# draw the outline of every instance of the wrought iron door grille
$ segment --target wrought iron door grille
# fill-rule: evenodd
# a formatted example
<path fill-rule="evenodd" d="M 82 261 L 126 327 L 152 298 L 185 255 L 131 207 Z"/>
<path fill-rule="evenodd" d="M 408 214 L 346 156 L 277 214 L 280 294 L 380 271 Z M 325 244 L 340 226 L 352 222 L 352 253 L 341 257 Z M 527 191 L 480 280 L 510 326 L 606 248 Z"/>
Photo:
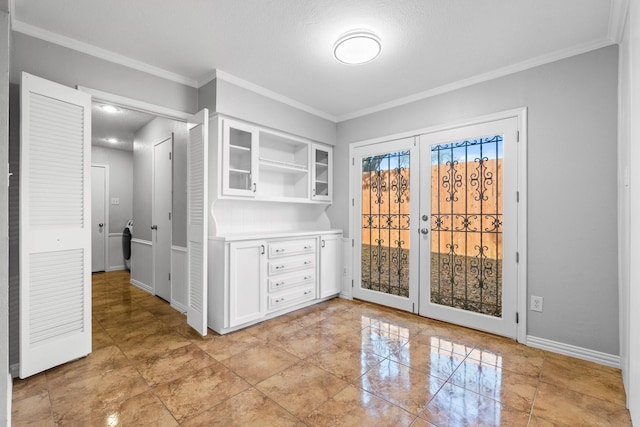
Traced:
<path fill-rule="evenodd" d="M 431 302 L 497 317 L 502 317 L 502 223 L 503 219 L 502 180 L 503 136 L 494 136 L 432 146 L 431 179 Z"/>
<path fill-rule="evenodd" d="M 362 230 L 361 287 L 367 289 L 405 297 L 409 297 L 409 230 L 410 222 L 409 177 L 410 151 L 399 151 L 362 159 Z"/>

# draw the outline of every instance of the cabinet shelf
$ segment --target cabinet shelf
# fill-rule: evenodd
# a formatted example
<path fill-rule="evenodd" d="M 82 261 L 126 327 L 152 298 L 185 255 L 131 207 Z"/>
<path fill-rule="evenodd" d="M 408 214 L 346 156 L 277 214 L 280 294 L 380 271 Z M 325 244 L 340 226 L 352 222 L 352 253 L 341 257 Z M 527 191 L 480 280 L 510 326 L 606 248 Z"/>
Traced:
<path fill-rule="evenodd" d="M 270 159 L 260 158 L 260 166 L 268 169 L 280 171 L 284 173 L 307 173 L 308 169 L 306 165 L 302 165 Z"/>
<path fill-rule="evenodd" d="M 251 171 L 243 169 L 229 168 L 229 172 L 237 173 L 242 174 L 247 174 L 247 175 L 251 174 Z"/>
<path fill-rule="evenodd" d="M 251 150 L 251 148 L 250 147 L 246 147 L 237 145 L 229 144 L 229 148 L 232 149 L 237 150 L 250 152 Z"/>

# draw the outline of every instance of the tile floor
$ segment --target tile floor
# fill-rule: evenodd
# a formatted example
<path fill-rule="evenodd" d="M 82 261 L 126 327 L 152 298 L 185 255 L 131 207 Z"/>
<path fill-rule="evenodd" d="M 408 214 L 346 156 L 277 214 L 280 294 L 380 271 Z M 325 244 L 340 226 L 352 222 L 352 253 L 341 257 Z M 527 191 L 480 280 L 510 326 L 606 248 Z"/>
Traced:
<path fill-rule="evenodd" d="M 184 426 L 448 426 L 476 425 L 491 426 L 546 426 L 631 425 L 619 370 L 530 348 L 505 339 L 365 303 L 335 299 L 222 337 L 212 332 L 203 338 L 192 332 L 181 315 L 164 302 L 130 285 L 125 271 L 93 275 L 93 352 L 87 357 L 24 380 L 13 381 L 13 425 Z"/>

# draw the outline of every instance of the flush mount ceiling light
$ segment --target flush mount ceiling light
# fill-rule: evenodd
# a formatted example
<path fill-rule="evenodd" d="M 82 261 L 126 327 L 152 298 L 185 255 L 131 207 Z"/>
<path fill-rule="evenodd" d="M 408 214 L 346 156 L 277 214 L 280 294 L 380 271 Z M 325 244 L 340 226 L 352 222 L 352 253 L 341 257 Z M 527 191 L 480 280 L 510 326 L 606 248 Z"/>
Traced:
<path fill-rule="evenodd" d="M 339 61 L 346 64 L 361 64 L 369 62 L 376 58 L 380 53 L 382 49 L 381 40 L 373 33 L 366 31 L 359 30 L 350 32 L 342 36 L 335 44 L 333 49 L 335 58 Z"/>
<path fill-rule="evenodd" d="M 108 113 L 116 113 L 121 111 L 120 109 L 112 105 L 104 104 L 99 106 L 99 108 Z"/>
<path fill-rule="evenodd" d="M 116 144 L 120 141 L 118 139 L 114 138 L 107 138 L 106 141 L 112 144 Z"/>

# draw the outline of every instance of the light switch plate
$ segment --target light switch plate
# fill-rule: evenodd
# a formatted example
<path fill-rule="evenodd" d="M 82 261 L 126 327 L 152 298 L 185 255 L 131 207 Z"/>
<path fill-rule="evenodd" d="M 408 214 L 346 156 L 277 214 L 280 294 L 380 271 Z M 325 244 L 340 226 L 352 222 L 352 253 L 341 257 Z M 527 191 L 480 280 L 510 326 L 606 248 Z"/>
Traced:
<path fill-rule="evenodd" d="M 114 205 L 119 205 L 120 203 L 120 202 L 119 198 L 115 197 L 116 198 L 111 198 L 111 204 Z"/>

